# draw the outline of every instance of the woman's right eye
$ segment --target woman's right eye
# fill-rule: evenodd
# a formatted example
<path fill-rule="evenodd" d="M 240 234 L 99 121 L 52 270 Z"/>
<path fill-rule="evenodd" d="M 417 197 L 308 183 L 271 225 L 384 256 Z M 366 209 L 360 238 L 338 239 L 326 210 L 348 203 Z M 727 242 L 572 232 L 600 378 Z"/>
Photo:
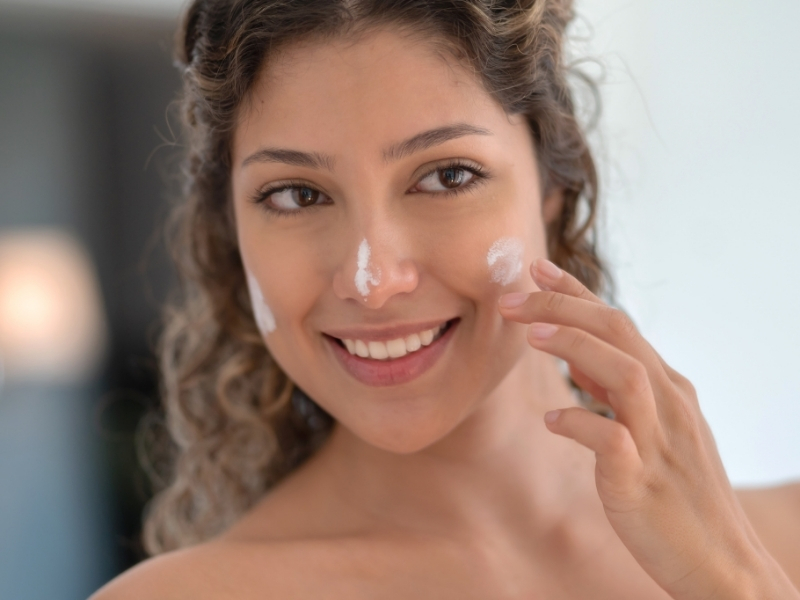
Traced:
<path fill-rule="evenodd" d="M 330 199 L 320 192 L 312 188 L 304 186 L 287 186 L 280 188 L 266 191 L 259 195 L 258 202 L 266 204 L 268 208 L 281 212 L 295 212 L 300 209 L 318 205 L 331 203 Z"/>

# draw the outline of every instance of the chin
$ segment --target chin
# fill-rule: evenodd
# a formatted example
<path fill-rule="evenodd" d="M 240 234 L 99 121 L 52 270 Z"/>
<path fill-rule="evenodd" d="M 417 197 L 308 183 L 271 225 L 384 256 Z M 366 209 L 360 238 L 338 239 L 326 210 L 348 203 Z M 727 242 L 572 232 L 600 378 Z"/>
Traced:
<path fill-rule="evenodd" d="M 371 395 L 355 396 L 346 410 L 337 410 L 336 421 L 352 435 L 369 445 L 394 454 L 412 454 L 423 450 L 441 441 L 457 428 L 464 420 L 479 405 L 484 394 L 476 393 L 480 386 L 461 388 L 456 392 L 449 386 L 449 391 L 431 390 L 404 397 L 395 395 L 378 399 Z"/>

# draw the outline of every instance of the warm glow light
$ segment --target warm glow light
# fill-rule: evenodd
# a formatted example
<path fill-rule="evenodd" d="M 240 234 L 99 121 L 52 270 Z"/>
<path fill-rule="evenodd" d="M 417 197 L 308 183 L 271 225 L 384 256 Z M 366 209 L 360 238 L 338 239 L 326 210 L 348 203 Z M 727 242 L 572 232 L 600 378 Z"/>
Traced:
<path fill-rule="evenodd" d="M 87 254 L 75 238 L 56 230 L 28 230 L 0 233 L 0 355 L 6 381 L 44 381 L 52 383 L 73 383 L 89 377 L 101 358 L 105 343 L 106 331 L 98 286 Z"/>

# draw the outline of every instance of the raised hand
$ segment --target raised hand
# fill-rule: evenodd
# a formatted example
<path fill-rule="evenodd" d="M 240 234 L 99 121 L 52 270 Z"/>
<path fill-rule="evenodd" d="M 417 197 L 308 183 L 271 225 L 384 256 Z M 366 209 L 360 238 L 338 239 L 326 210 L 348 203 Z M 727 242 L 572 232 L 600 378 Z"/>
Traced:
<path fill-rule="evenodd" d="M 545 420 L 550 431 L 572 439 L 596 452 L 596 487 L 611 526 L 644 570 L 675 599 L 746 598 L 800 599 L 800 595 L 757 538 L 730 485 L 709 428 L 699 408 L 696 392 L 689 381 L 666 364 L 624 313 L 606 305 L 576 279 L 547 260 L 540 259 L 531 266 L 531 274 L 542 291 L 529 294 L 508 294 L 500 299 L 500 313 L 508 320 L 529 324 L 528 339 L 531 346 L 567 361 L 574 381 L 597 400 L 610 406 L 615 416 L 612 420 L 576 406 L 546 413 Z"/>

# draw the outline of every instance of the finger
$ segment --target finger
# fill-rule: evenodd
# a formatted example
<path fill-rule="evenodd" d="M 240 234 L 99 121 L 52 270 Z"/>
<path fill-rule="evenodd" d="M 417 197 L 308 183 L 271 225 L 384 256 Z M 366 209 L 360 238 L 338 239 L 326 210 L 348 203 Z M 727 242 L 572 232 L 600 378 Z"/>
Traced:
<path fill-rule="evenodd" d="M 664 363 L 648 342 L 644 339 L 628 316 L 618 309 L 611 308 L 594 295 L 576 278 L 545 259 L 537 259 L 530 269 L 538 285 L 549 290 L 530 294 L 507 294 L 499 300 L 500 313 L 508 320 L 524 323 L 543 322 L 570 326 L 585 330 L 592 335 L 613 345 L 642 362 L 646 366 L 656 387 L 669 386 L 672 382 L 664 367 Z M 561 273 L 557 276 L 553 275 L 556 271 Z"/>
<path fill-rule="evenodd" d="M 583 408 L 574 407 L 550 412 L 545 415 L 545 422 L 548 429 L 554 433 L 572 439 L 596 453 L 598 468 L 603 476 L 610 484 L 623 489 L 636 479 L 643 466 L 642 460 L 629 430 L 621 423 L 605 418 Z"/>
<path fill-rule="evenodd" d="M 658 427 L 655 400 L 647 371 L 641 363 L 619 349 L 579 329 L 549 324 L 534 323 L 529 327 L 528 340 L 533 347 L 558 357 L 575 366 L 593 381 L 607 391 L 607 399 L 619 422 L 628 427 L 638 445 L 651 443 Z"/>
<path fill-rule="evenodd" d="M 531 274 L 538 287 L 544 291 L 556 291 L 597 304 L 608 306 L 576 278 L 547 259 L 539 258 L 532 263 L 530 269 Z M 675 383 L 683 377 L 669 366 L 648 342 L 651 351 L 662 367 L 669 378 Z"/>
<path fill-rule="evenodd" d="M 610 406 L 608 399 L 607 391 L 574 365 L 569 365 L 570 376 L 575 383 L 577 385 L 591 396 L 597 401 Z"/>
<path fill-rule="evenodd" d="M 563 270 L 547 259 L 540 258 L 531 263 L 530 272 L 535 282 L 541 290 L 558 292 L 607 307 L 608 305 L 589 290 L 577 278 Z M 667 377 L 674 383 L 682 382 L 684 378 L 667 364 L 657 351 L 647 341 L 642 338 L 637 329 L 629 317 L 617 309 L 622 314 L 618 315 L 611 312 L 606 312 L 606 321 L 617 320 L 616 328 L 622 332 L 622 338 L 628 337 L 641 338 L 641 343 L 636 344 L 637 348 L 644 348 L 643 343 L 663 369 Z M 602 339 L 607 339 L 596 332 L 591 332 Z M 611 311 L 616 310 L 608 307 Z"/>
<path fill-rule="evenodd" d="M 587 288 L 575 277 L 560 268 L 549 260 L 542 258 L 534 260 L 530 267 L 530 273 L 539 288 L 544 291 L 557 291 L 585 300 L 595 303 L 605 305 L 605 303 Z"/>

